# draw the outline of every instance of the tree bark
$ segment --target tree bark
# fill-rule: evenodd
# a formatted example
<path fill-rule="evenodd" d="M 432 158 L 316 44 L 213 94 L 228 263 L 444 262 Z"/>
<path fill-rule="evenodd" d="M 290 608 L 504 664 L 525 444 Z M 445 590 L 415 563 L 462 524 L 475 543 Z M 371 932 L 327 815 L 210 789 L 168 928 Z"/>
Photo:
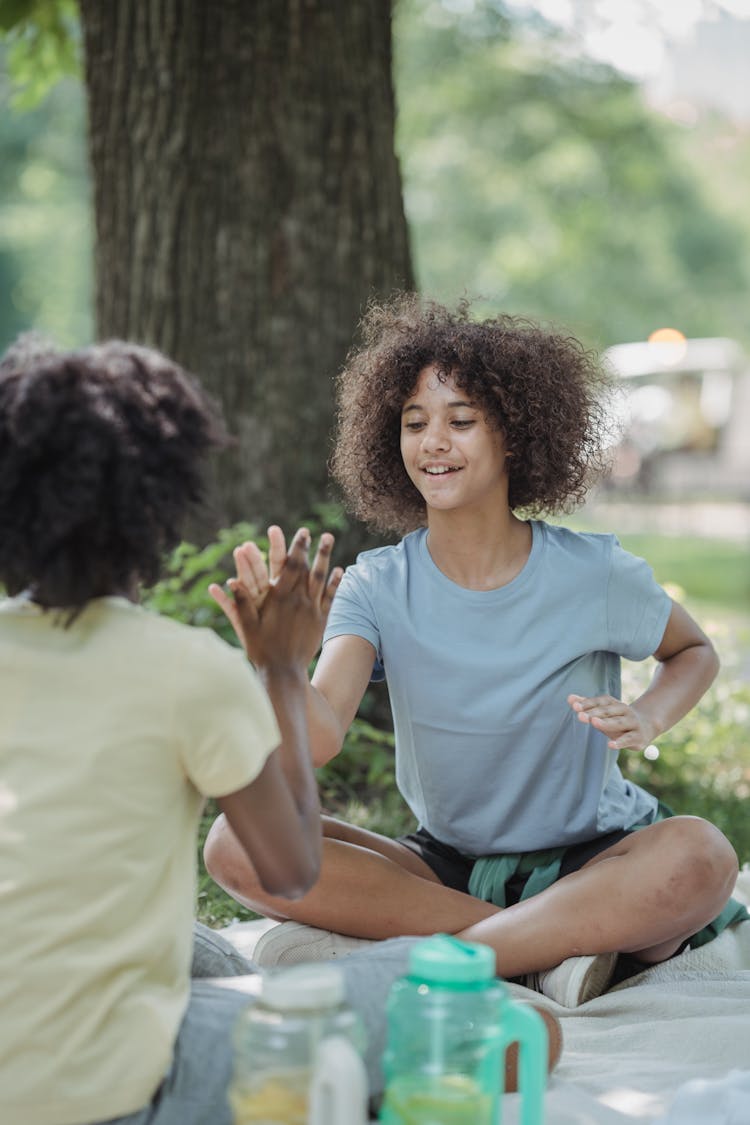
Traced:
<path fill-rule="evenodd" d="M 99 337 L 125 337 L 159 347 L 200 376 L 221 403 L 238 445 L 215 464 L 213 526 L 243 518 L 265 525 L 307 517 L 326 494 L 329 437 L 333 420 L 333 377 L 342 364 L 366 300 L 413 284 L 394 135 L 390 0 L 112 0 L 81 0 L 96 226 L 97 326 Z"/>

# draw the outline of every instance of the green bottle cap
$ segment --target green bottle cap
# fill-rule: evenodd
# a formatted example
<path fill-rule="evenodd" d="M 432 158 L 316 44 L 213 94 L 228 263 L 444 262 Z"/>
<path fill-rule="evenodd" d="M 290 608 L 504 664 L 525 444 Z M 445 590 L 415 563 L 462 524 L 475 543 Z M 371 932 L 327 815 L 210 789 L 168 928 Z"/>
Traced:
<path fill-rule="evenodd" d="M 439 983 L 452 985 L 473 984 L 491 980 L 495 977 L 495 954 L 490 947 L 476 943 L 467 943 L 446 934 L 437 934 L 416 944 L 410 952 L 409 965 L 409 975 L 428 983 Z"/>

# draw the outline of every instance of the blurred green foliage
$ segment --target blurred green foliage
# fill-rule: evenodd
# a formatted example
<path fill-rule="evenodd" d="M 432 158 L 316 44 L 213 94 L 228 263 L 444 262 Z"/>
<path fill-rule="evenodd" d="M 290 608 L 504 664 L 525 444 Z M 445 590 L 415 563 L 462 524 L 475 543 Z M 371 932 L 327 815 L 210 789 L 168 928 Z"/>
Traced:
<path fill-rule="evenodd" d="M 732 842 L 742 862 L 750 864 L 750 819 L 747 814 L 750 791 L 750 618 L 724 617 L 708 611 L 702 622 L 722 657 L 722 669 L 716 682 L 699 703 L 678 725 L 658 739 L 659 758 L 652 762 L 636 752 L 621 754 L 622 768 L 628 777 L 666 802 L 674 812 L 703 816 L 720 828 Z M 625 662 L 623 670 L 623 696 L 634 699 L 644 688 L 651 670 L 650 662 L 635 666 Z"/>
<path fill-rule="evenodd" d="M 7 53 L 0 44 L 0 183 L 0 350 L 21 332 L 32 327 L 50 336 L 64 347 L 87 343 L 92 336 L 92 229 L 89 208 L 89 183 L 85 148 L 83 92 L 78 82 L 70 79 L 60 82 L 46 102 L 24 112 L 7 109 L 11 96 L 11 80 L 6 69 Z"/>
<path fill-rule="evenodd" d="M 230 644 L 238 644 L 234 631 L 223 613 L 208 593 L 208 586 L 213 583 L 221 585 L 234 574 L 232 550 L 247 540 L 255 540 L 263 551 L 267 551 L 267 537 L 258 535 L 256 526 L 248 522 L 240 522 L 218 533 L 216 540 L 200 547 L 188 542 L 180 543 L 166 563 L 163 578 L 143 596 L 143 603 L 146 607 L 173 619 L 193 626 L 211 628 Z"/>
<path fill-rule="evenodd" d="M 539 20 L 508 19 L 494 0 L 455 5 L 438 0 L 400 0 L 396 7 L 395 52 L 399 111 L 398 144 L 404 173 L 406 206 L 421 289 L 446 297 L 479 294 L 483 308 L 499 308 L 561 323 L 596 346 L 644 338 L 659 324 L 678 325 L 688 336 L 725 335 L 749 338 L 743 298 L 750 281 L 747 210 L 736 198 L 732 205 L 697 148 L 707 137 L 663 118 L 645 105 L 640 89 L 608 67 L 582 58 L 570 43 Z M 750 145 L 747 135 L 740 143 L 747 155 Z"/>
<path fill-rule="evenodd" d="M 0 0 L 0 32 L 6 37 L 8 44 L 8 66 L 14 85 L 13 104 L 20 108 L 29 108 L 36 105 L 63 77 L 79 75 L 80 66 L 78 9 L 75 0 Z"/>
<path fill-rule="evenodd" d="M 750 344 L 743 297 L 750 283 L 750 219 L 742 188 L 750 168 L 750 136 L 713 113 L 688 126 L 667 120 L 646 106 L 639 88 L 606 66 L 590 62 L 540 18 L 508 17 L 500 0 L 457 4 L 442 0 L 394 0 L 395 79 L 399 110 L 397 141 L 404 173 L 405 196 L 420 288 L 438 297 L 478 296 L 477 310 L 502 308 L 563 324 L 596 347 L 646 336 L 656 325 L 673 323 L 690 336 L 730 335 Z M 22 328 L 39 327 L 66 344 L 87 341 L 91 332 L 91 225 L 84 141 L 85 120 L 81 87 L 68 77 L 31 111 L 1 115 L 0 285 L 0 348 Z M 0 58 L 0 100 L 31 103 L 77 65 L 79 34 L 74 0 L 0 0 L 0 30 L 9 44 Z"/>

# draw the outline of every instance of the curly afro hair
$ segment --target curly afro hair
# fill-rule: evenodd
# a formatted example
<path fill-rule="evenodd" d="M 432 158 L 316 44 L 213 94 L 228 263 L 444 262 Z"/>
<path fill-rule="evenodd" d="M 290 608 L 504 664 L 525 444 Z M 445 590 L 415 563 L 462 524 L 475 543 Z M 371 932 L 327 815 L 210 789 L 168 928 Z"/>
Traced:
<path fill-rule="evenodd" d="M 156 350 L 114 340 L 73 352 L 57 352 L 51 346 L 23 336 L 0 360 L 0 580 L 11 595 L 28 588 L 36 601 L 45 606 L 77 611 L 92 597 L 128 591 L 136 580 L 150 585 L 158 578 L 164 554 L 179 541 L 182 519 L 203 494 L 199 459 L 209 447 L 226 444 L 221 417 L 190 375 Z"/>
<path fill-rule="evenodd" d="M 470 320 L 468 302 L 462 302 L 455 312 L 413 294 L 402 294 L 386 305 L 371 305 L 361 323 L 362 345 L 351 352 L 337 382 L 338 402 L 337 434 L 330 466 L 350 508 L 359 518 L 381 531 L 407 532 L 427 523 L 425 503 L 404 469 L 400 452 L 401 410 L 426 365 L 434 365 L 442 379 L 452 379 L 484 412 L 490 424 L 501 431 L 510 453 L 509 506 L 533 514 L 570 511 L 581 502 L 594 479 L 606 469 L 611 425 L 607 402 L 612 380 L 595 355 L 573 337 L 546 330 L 526 319 L 502 315 L 481 321 Z"/>

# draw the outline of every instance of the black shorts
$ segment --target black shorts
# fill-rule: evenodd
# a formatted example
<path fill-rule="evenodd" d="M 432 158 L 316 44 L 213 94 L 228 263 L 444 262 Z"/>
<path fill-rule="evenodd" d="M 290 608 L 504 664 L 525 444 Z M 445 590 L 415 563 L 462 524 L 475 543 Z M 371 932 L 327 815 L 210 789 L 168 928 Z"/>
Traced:
<path fill-rule="evenodd" d="M 398 837 L 398 842 L 402 843 L 421 858 L 438 877 L 444 886 L 469 894 L 469 880 L 477 857 L 465 855 L 454 848 L 436 839 L 425 829 L 420 827 L 413 833 Z M 559 878 L 578 870 L 594 857 L 632 834 L 633 830 L 617 830 L 592 840 L 568 847 L 562 857 Z M 506 905 L 512 905 L 520 900 L 524 887 L 529 875 L 513 876 L 506 885 Z"/>

